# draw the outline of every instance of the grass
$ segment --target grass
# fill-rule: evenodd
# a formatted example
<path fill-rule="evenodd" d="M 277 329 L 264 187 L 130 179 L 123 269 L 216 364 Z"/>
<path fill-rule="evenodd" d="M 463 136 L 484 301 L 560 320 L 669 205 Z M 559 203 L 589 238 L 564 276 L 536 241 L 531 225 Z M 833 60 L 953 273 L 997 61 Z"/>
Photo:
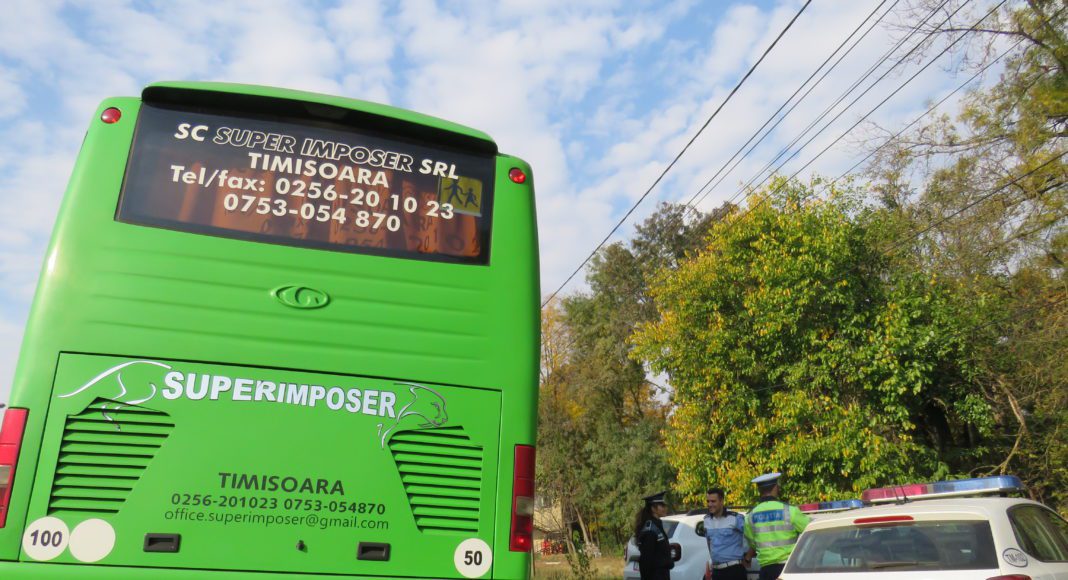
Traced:
<path fill-rule="evenodd" d="M 542 556 L 535 553 L 534 560 L 534 578 L 548 580 L 566 580 L 575 578 L 564 554 Z M 624 564 L 622 557 L 616 556 L 606 556 L 592 559 L 591 566 L 594 572 L 593 579 L 598 580 L 617 580 L 621 578 Z"/>

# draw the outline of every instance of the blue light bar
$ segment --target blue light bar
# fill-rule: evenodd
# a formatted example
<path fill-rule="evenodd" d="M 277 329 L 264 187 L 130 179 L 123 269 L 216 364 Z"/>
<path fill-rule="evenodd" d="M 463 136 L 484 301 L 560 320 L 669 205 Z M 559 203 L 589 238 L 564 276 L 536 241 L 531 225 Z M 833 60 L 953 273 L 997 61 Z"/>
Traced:
<path fill-rule="evenodd" d="M 1004 491 L 1024 490 L 1025 488 L 1021 480 L 1017 476 L 1006 475 L 939 482 L 933 483 L 933 493 L 988 492 L 994 493 Z"/>
<path fill-rule="evenodd" d="M 863 507 L 866 505 L 863 501 L 856 499 L 840 500 L 824 502 L 803 504 L 798 507 L 804 513 L 819 513 L 843 511 Z"/>

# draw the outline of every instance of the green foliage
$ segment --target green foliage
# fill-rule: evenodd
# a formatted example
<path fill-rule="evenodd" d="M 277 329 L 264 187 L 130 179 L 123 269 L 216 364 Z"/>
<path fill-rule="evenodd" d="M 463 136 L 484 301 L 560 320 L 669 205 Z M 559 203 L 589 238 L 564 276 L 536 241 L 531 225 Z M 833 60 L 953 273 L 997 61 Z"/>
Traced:
<path fill-rule="evenodd" d="M 655 386 L 647 381 L 644 367 L 631 357 L 627 339 L 639 323 L 657 318 L 656 310 L 647 294 L 648 276 L 664 267 L 671 267 L 700 245 L 711 218 L 688 219 L 680 206 L 663 206 L 638 228 L 638 234 L 629 245 L 611 244 L 593 258 L 588 276 L 590 293 L 571 296 L 546 311 L 551 321 L 564 329 L 543 345 L 555 358 L 543 365 L 539 444 L 539 487 L 567 504 L 568 521 L 578 521 L 585 532 L 584 542 L 598 542 L 602 549 L 622 545 L 630 535 L 630 526 L 641 496 L 670 486 L 674 478 L 664 448 L 662 435 L 668 411 Z"/>
<path fill-rule="evenodd" d="M 566 551 L 565 556 L 572 573 L 572 578 L 579 580 L 590 580 L 595 577 L 595 571 L 592 565 L 592 561 L 586 545 L 579 536 L 575 532 L 572 536 L 572 544 L 576 549 Z"/>
<path fill-rule="evenodd" d="M 675 409 L 668 434 L 669 459 L 678 472 L 678 490 L 695 501 L 709 484 L 724 485 L 739 502 L 756 496 L 750 478 L 765 471 L 782 470 L 789 474 L 789 492 L 808 499 L 848 496 L 870 486 L 949 473 L 945 450 L 953 447 L 958 433 L 988 422 L 989 409 L 969 398 L 964 382 L 969 372 L 966 341 L 959 334 L 956 313 L 945 287 L 932 277 L 893 269 L 871 236 L 886 229 L 883 213 L 864 210 L 856 193 L 836 191 L 827 199 L 817 199 L 809 187 L 778 181 L 747 200 L 750 212 L 737 212 L 713 226 L 705 250 L 673 271 L 665 270 L 651 290 L 662 318 L 642 326 L 633 338 L 636 356 L 672 377 Z"/>
<path fill-rule="evenodd" d="M 960 469 L 974 475 L 1014 472 L 1030 485 L 1034 497 L 1068 513 L 1068 413 L 1068 376 L 1063 355 L 1068 345 L 1068 303 L 1064 264 L 1068 233 L 1068 166 L 1065 162 L 1065 138 L 1068 132 L 1068 11 L 1059 0 L 1031 0 L 1005 6 L 990 25 L 970 35 L 969 57 L 978 65 L 990 56 L 995 38 L 1020 42 L 1005 61 L 999 82 L 968 94 L 956 119 L 946 116 L 918 127 L 883 149 L 871 170 L 873 186 L 901 232 L 923 232 L 913 250 L 900 259 L 897 268 L 936 273 L 953 290 L 951 299 L 969 323 L 972 356 L 969 395 L 950 407 L 951 421 L 969 421 L 975 431 L 968 433 L 968 451 L 955 459 Z"/>
<path fill-rule="evenodd" d="M 588 276 L 589 292 L 568 297 L 546 311 L 561 331 L 545 343 L 539 442 L 539 489 L 559 499 L 587 542 L 622 543 L 639 497 L 672 484 L 687 503 L 700 503 L 709 485 L 726 487 L 733 503 L 754 499 L 751 477 L 765 471 L 785 470 L 788 495 L 803 500 L 849 498 L 868 487 L 951 477 L 1015 472 L 1031 486 L 1033 496 L 1068 514 L 1068 309 L 1065 262 L 1068 245 L 1068 166 L 1064 139 L 1068 136 L 1068 12 L 1059 0 L 1007 4 L 979 30 L 972 30 L 963 63 L 981 66 L 993 53 L 994 39 L 1019 40 L 996 84 L 968 94 L 957 117 L 943 116 L 922 125 L 879 150 L 863 189 L 840 189 L 818 198 L 811 186 L 778 181 L 746 199 L 747 212 L 728 207 L 692 219 L 681 206 L 663 206 L 638 228 L 634 241 L 611 245 L 594 256 Z M 645 376 L 651 371 L 669 376 L 670 402 Z M 918 0 L 916 9 L 930 9 L 941 1 Z"/>

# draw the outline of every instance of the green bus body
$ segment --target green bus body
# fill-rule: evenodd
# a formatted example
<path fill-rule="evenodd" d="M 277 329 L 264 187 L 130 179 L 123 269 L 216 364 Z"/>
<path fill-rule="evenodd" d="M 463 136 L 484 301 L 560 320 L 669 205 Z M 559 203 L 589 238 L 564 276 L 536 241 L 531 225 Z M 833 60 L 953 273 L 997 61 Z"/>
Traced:
<path fill-rule="evenodd" d="M 516 448 L 535 445 L 539 332 L 537 246 L 532 182 L 508 179 L 513 167 L 531 175 L 525 161 L 498 153 L 488 135 L 408 111 L 359 101 L 271 88 L 211 83 L 161 83 L 148 88 L 142 98 L 113 98 L 102 103 L 88 130 L 60 210 L 28 322 L 9 406 L 28 410 L 5 526 L 0 529 L 0 578 L 201 578 L 207 569 L 218 577 L 283 579 L 348 575 L 378 578 L 527 578 L 531 553 L 510 549 Z M 438 147 L 484 157 L 492 170 L 492 213 L 482 261 L 338 251 L 123 221 L 117 210 L 140 114 L 155 100 L 191 113 L 239 116 L 251 107 L 250 117 L 345 132 L 347 123 L 365 123 L 360 130 L 431 150 Z M 100 117 L 110 107 L 121 111 L 119 122 L 105 123 Z M 199 180 L 175 169 L 174 182 Z"/>

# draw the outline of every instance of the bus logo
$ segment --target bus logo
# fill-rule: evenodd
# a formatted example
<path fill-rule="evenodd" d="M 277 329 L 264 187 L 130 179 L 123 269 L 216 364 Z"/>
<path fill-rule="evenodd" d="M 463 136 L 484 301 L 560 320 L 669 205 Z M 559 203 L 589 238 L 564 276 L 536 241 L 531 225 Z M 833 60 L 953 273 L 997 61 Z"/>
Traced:
<path fill-rule="evenodd" d="M 381 445 L 384 449 L 388 437 L 401 426 L 402 422 L 409 423 L 416 423 L 419 428 L 439 427 L 448 421 L 445 398 L 434 390 L 422 385 L 411 383 L 397 383 L 395 384 L 409 387 L 412 398 L 398 413 L 391 425 L 378 424 Z M 411 417 L 409 421 L 404 420 Z"/>
<path fill-rule="evenodd" d="M 285 305 L 293 308 L 304 309 L 316 309 L 326 306 L 329 302 L 330 298 L 325 292 L 307 287 L 290 285 L 292 286 L 282 286 L 271 291 L 271 295 L 280 302 Z"/>
<path fill-rule="evenodd" d="M 149 381 L 137 381 L 130 383 L 129 388 L 123 378 L 125 368 L 135 366 L 142 367 L 146 365 L 159 367 L 168 370 L 172 368 L 168 365 L 154 361 L 142 360 L 123 362 L 101 373 L 76 390 L 59 396 L 59 398 L 67 398 L 78 394 L 99 384 L 101 387 L 96 389 L 101 397 L 112 393 L 108 400 L 114 403 L 112 407 L 114 411 L 118 411 L 125 407 L 136 406 L 149 401 L 154 398 L 158 391 L 157 385 Z M 107 403 L 100 405 L 101 415 L 109 422 L 113 422 L 113 418 L 108 414 Z"/>

